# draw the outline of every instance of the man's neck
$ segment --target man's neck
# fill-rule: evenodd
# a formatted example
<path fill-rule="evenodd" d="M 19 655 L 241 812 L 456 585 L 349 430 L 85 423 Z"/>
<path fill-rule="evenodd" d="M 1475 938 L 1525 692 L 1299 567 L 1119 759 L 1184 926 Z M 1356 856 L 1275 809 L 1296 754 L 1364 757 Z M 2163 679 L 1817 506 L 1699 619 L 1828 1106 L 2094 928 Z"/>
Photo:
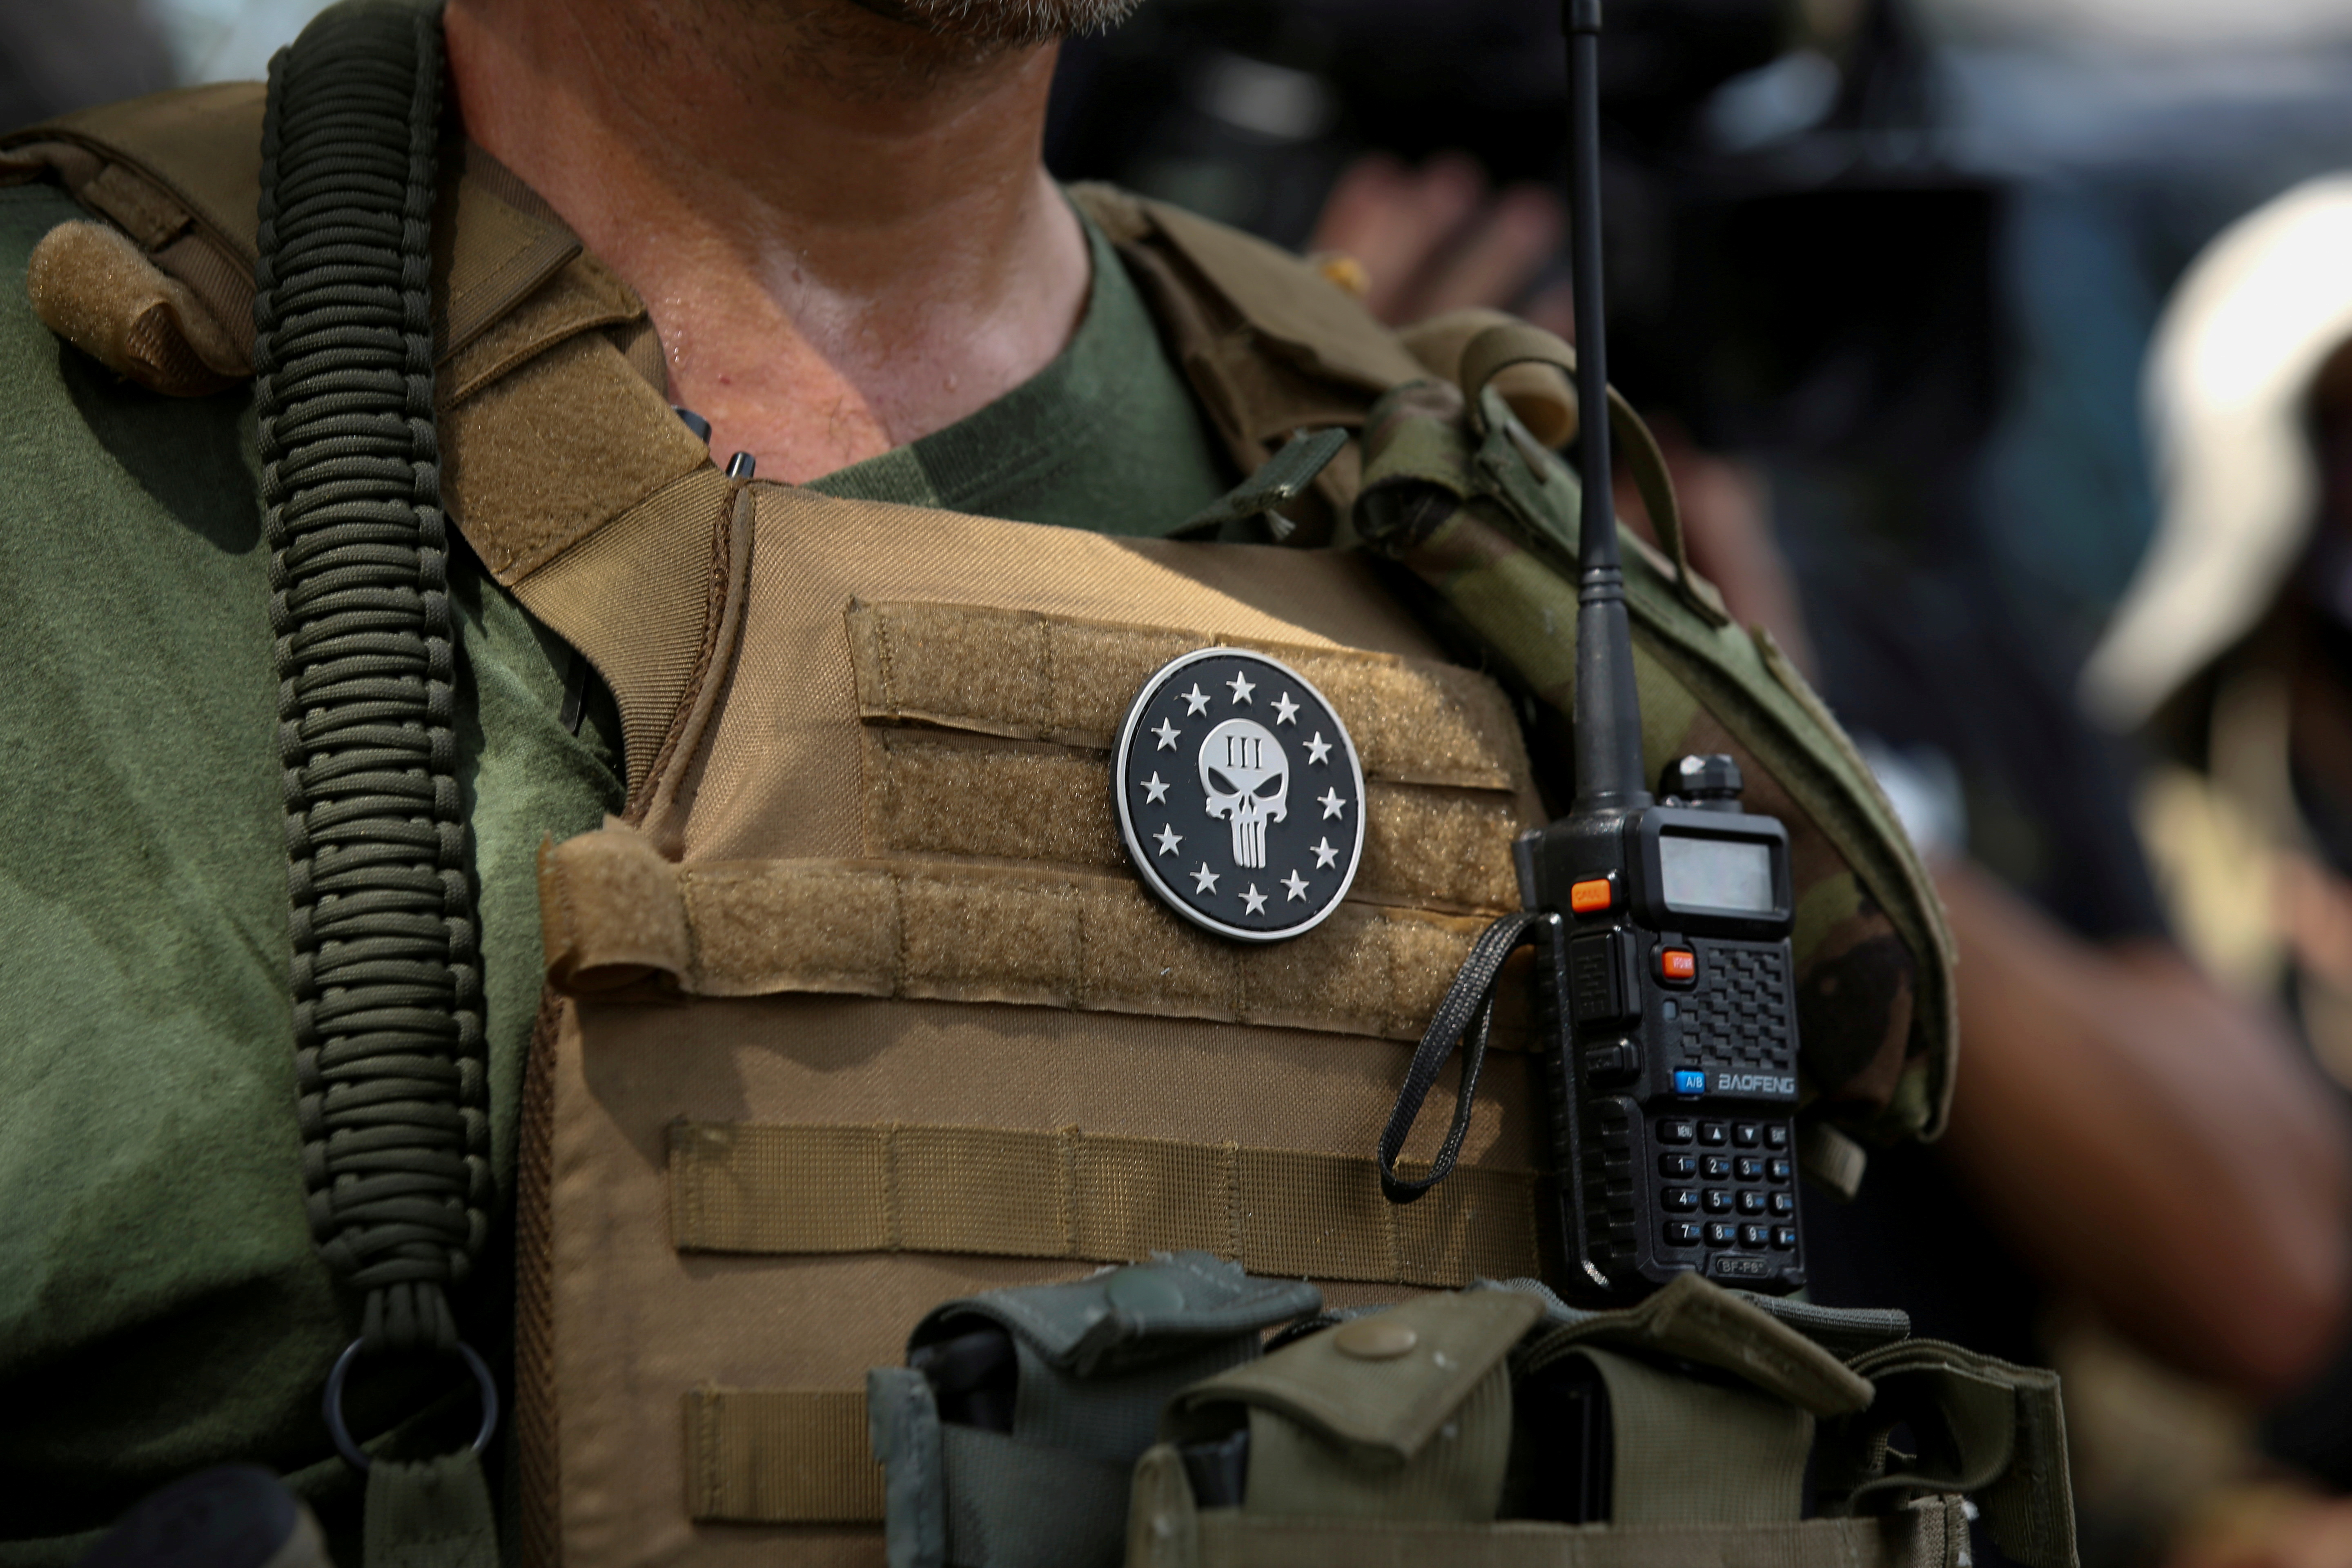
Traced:
<path fill-rule="evenodd" d="M 446 26 L 451 78 L 469 136 L 530 184 L 646 302 L 667 353 L 671 398 L 711 420 L 715 452 L 751 451 L 764 477 L 803 481 L 906 443 L 963 417 L 1029 378 L 1061 352 L 1082 315 L 1090 275 L 1085 235 L 1041 165 L 1042 124 L 1055 48 L 992 49 L 938 37 L 838 0 L 450 0 Z"/>

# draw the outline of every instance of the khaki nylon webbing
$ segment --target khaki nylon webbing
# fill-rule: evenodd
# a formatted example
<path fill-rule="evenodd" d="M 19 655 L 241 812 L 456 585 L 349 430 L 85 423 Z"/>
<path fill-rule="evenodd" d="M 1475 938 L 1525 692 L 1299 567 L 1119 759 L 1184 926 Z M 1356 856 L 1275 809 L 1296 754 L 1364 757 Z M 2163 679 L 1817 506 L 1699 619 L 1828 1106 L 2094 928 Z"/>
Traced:
<path fill-rule="evenodd" d="M 940 604 L 891 603 L 856 605 L 848 616 L 860 710 L 866 719 L 913 720 L 976 732 L 1108 749 L 1135 694 L 1156 669 L 1183 653 L 1220 643 L 1258 648 L 1280 659 L 1319 689 L 1349 729 L 1367 778 L 1494 790 L 1516 790 L 1525 778 L 1516 724 L 1497 687 L 1472 670 L 1364 651 L 1286 646 L 1181 630 L 1148 629 L 989 607 Z"/>
<path fill-rule="evenodd" d="M 678 1250 L 790 1255 L 906 1251 L 1124 1262 L 1165 1250 L 1205 1249 L 1266 1276 L 1442 1287 L 1540 1274 L 1532 1173 L 1467 1166 L 1421 1202 L 1398 1209 L 1381 1199 L 1373 1162 L 1350 1156 L 1085 1133 L 908 1125 L 812 1126 L 678 1121 L 670 1127 L 669 1168 L 672 1238 Z"/>
<path fill-rule="evenodd" d="M 684 1401 L 690 1517 L 701 1521 L 771 1523 L 873 1523 L 884 1518 L 884 1470 L 872 1458 L 864 1391 L 741 1390 L 707 1389 L 688 1393 Z"/>

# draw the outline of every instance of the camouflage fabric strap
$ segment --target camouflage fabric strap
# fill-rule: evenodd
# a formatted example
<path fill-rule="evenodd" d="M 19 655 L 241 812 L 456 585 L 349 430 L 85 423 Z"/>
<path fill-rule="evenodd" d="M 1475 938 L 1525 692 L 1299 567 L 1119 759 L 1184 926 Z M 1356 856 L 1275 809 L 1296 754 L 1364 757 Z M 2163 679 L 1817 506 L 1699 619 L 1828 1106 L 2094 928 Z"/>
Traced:
<path fill-rule="evenodd" d="M 1796 886 L 1799 1008 L 1834 1026 L 1803 1028 L 1800 1079 L 1809 1125 L 1832 1120 L 1843 1132 L 1871 1143 L 1938 1135 L 1948 1111 L 1958 1044 L 1951 941 L 1933 884 L 1864 763 L 1769 635 L 1730 624 L 1712 589 L 1685 566 L 1669 485 L 1636 419 L 1617 419 L 1665 551 L 1626 533 L 1623 563 L 1648 768 L 1691 751 L 1732 752 L 1769 811 L 1832 852 L 1806 861 Z M 1563 363 L 1567 345 L 1518 322 L 1486 329 L 1464 349 L 1464 386 L 1432 378 L 1395 387 L 1370 416 L 1354 521 L 1362 542 L 1418 576 L 1507 682 L 1549 712 L 1573 714 L 1579 479 L 1517 422 L 1491 383 L 1509 364 Z M 1849 1141 L 1811 1138 L 1801 1146 L 1841 1190 L 1857 1176 L 1859 1149 Z"/>

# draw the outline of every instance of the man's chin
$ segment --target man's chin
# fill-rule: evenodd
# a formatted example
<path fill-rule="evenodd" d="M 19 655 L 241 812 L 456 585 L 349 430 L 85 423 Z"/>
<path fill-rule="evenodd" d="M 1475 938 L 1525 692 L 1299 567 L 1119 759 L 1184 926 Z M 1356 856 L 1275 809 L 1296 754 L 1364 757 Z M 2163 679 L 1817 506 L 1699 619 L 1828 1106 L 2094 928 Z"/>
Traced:
<path fill-rule="evenodd" d="M 942 37 L 995 45 L 1028 45 L 1108 30 L 1127 17 L 1141 0 L 854 0 L 861 7 L 889 19 Z"/>

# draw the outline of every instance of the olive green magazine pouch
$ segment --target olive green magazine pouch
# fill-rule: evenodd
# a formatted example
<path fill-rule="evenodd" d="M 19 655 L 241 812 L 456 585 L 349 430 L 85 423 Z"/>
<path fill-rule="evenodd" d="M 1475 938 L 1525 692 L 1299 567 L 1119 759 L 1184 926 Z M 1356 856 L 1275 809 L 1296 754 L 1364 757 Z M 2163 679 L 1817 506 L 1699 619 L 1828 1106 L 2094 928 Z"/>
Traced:
<path fill-rule="evenodd" d="M 1540 1291 L 1491 1287 L 1423 1297 L 1298 1338 L 1264 1358 L 1185 1389 L 1168 1406 L 1158 1444 L 1137 1464 L 1128 1531 L 1128 1568 L 1230 1568 L 1282 1563 L 1350 1568 L 1426 1562 L 1536 1568 L 1646 1564 L 1955 1564 L 1966 1537 L 1964 1506 L 1958 1497 L 1907 1498 L 1876 1515 L 1802 1519 L 1805 1469 L 1819 1412 L 1856 1413 L 1869 1405 L 1872 1386 L 1825 1349 L 1744 1300 L 1691 1276 L 1635 1308 L 1608 1312 L 1549 1311 Z M 1608 1523 L 1568 1524 L 1513 1516 L 1556 1478 L 1530 1475 L 1526 1438 L 1553 1385 L 1546 1374 L 1573 1362 L 1589 1365 L 1608 1392 L 1614 1468 Z M 1246 1483 L 1237 1501 L 1203 1502 L 1194 1461 L 1229 1434 L 1246 1433 Z"/>
<path fill-rule="evenodd" d="M 1120 1559 L 1132 1465 L 1151 1441 L 1160 1408 L 1180 1388 L 1258 1357 L 1262 1331 L 1318 1310 L 1321 1292 L 1302 1281 L 1257 1279 L 1204 1252 L 1183 1252 L 1062 1284 L 1010 1289 L 950 1302 L 929 1312 L 909 1338 L 909 1366 L 873 1369 L 866 1390 L 875 1458 L 885 1467 L 886 1541 L 889 1568 L 1108 1568 Z"/>

